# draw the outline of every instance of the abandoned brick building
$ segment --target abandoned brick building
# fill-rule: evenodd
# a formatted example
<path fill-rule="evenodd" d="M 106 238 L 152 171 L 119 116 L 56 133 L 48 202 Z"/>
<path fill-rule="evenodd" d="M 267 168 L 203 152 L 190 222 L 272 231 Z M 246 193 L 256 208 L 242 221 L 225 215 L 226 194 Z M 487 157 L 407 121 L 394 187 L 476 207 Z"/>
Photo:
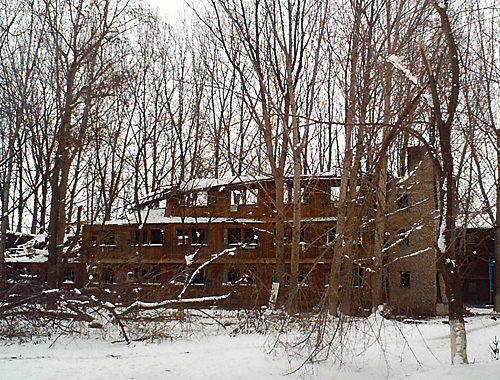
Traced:
<path fill-rule="evenodd" d="M 232 294 L 221 302 L 224 307 L 258 307 L 268 303 L 276 267 L 275 244 L 275 183 L 272 178 L 263 178 L 199 179 L 168 187 L 148 198 L 142 206 L 127 219 L 110 221 L 100 225 L 85 225 L 83 232 L 82 255 L 88 266 L 91 285 L 122 297 L 134 297 L 146 300 L 177 298 L 182 291 L 183 298 Z M 434 244 L 437 228 L 434 176 L 431 163 L 422 147 L 414 147 L 408 151 L 408 175 L 404 178 L 391 180 L 387 197 L 386 237 L 383 252 L 383 284 L 385 301 L 401 313 L 433 314 L 440 296 Z M 336 236 L 337 207 L 340 179 L 332 174 L 301 177 L 302 199 L 299 269 L 299 296 L 302 307 L 317 307 L 325 295 L 334 249 L 332 243 Z M 344 254 L 340 278 L 341 287 L 350 286 L 358 296 L 359 307 L 369 307 L 373 268 L 374 212 L 373 202 L 363 201 L 364 213 L 352 240 L 351 251 Z M 285 261 L 289 268 L 292 218 L 292 207 L 288 204 L 286 211 Z M 374 199 L 368 193 L 359 198 Z M 289 193 L 285 191 L 285 202 L 289 201 Z M 186 282 L 191 283 L 183 292 Z"/>

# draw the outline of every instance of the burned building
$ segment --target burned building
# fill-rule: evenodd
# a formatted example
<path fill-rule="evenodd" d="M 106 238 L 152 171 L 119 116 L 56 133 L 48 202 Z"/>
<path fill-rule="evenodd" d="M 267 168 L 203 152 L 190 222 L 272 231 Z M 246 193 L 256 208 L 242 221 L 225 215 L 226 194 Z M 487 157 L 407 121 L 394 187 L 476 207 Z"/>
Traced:
<path fill-rule="evenodd" d="M 186 298 L 231 295 L 218 303 L 225 307 L 259 307 L 268 303 L 272 284 L 276 279 L 276 186 L 272 177 L 196 179 L 167 187 L 146 198 L 142 206 L 126 218 L 95 225 L 84 225 L 82 249 L 83 258 L 89 267 L 91 286 L 122 299 L 160 300 L 181 296 Z M 400 313 L 434 314 L 437 300 L 436 254 L 434 246 L 437 231 L 435 181 L 432 165 L 422 148 L 410 149 L 408 171 L 406 178 L 392 179 L 387 191 L 387 212 L 385 218 L 385 237 L 382 251 L 384 300 Z M 302 309 L 316 307 L 323 301 L 328 286 L 335 239 L 339 239 L 336 232 L 340 178 L 330 174 L 301 176 L 301 218 L 298 299 Z M 375 190 L 360 188 L 347 216 L 357 222 L 350 230 L 349 252 L 343 252 L 339 286 L 351 289 L 360 309 L 369 308 L 373 283 L 374 261 Z M 290 270 L 293 212 L 291 201 L 291 177 L 285 180 L 285 204 L 285 266 Z"/>

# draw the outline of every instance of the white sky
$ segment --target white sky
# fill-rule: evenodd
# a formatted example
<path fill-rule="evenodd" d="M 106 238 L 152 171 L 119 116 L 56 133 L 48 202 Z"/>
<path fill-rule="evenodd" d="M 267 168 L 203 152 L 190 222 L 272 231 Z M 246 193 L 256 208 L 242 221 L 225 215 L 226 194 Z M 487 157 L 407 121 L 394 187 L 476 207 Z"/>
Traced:
<path fill-rule="evenodd" d="M 169 18 L 174 17 L 178 15 L 183 13 L 183 11 L 190 8 L 186 5 L 186 0 L 143 0 L 146 3 L 150 4 L 154 8 L 158 8 L 161 13 L 166 13 Z M 200 0 L 187 0 L 188 4 L 195 4 L 200 2 Z"/>

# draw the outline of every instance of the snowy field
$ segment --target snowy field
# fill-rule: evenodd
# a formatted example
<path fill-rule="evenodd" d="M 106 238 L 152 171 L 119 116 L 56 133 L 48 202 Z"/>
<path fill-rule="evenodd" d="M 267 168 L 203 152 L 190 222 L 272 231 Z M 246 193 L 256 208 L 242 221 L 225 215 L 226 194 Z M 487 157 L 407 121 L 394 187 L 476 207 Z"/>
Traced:
<path fill-rule="evenodd" d="M 490 310 L 475 309 L 476 316 L 467 317 L 468 349 L 470 365 L 450 366 L 448 326 L 441 317 L 413 323 L 409 321 L 398 322 L 375 316 L 366 319 L 343 323 L 343 343 L 338 336 L 334 339 L 329 359 L 313 364 L 304 364 L 313 338 L 305 333 L 307 326 L 287 327 L 280 335 L 275 328 L 269 328 L 267 334 L 249 333 L 237 325 L 210 318 L 187 318 L 175 327 L 165 326 L 165 335 L 174 339 L 167 338 L 126 343 L 122 341 L 112 342 L 112 332 L 102 329 L 89 329 L 86 335 L 53 335 L 47 339 L 32 338 L 27 342 L 20 344 L 16 341 L 0 341 L 0 380 L 83 379 L 151 379 L 224 380 L 249 379 L 263 380 L 296 379 L 348 380 L 389 379 L 453 379 L 500 380 L 500 360 L 493 360 L 490 346 L 500 334 L 500 319 L 492 315 Z"/>

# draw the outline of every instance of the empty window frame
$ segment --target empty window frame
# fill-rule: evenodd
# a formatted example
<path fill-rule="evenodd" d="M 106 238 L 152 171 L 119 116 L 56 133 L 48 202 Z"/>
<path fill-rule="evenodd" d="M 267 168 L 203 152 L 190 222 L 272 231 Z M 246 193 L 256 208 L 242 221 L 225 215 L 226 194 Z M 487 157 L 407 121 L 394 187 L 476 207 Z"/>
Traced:
<path fill-rule="evenodd" d="M 329 202 L 334 203 L 339 201 L 340 197 L 340 187 L 338 186 L 330 186 L 329 189 L 328 194 L 328 198 Z"/>
<path fill-rule="evenodd" d="M 309 202 L 311 189 L 310 190 L 309 186 L 304 185 L 301 185 L 299 192 L 299 198 L 301 203 L 307 203 Z M 284 190 L 284 202 L 285 204 L 293 202 L 294 190 L 292 185 L 290 184 L 286 184 Z"/>
<path fill-rule="evenodd" d="M 189 242 L 189 238 L 188 229 L 178 228 L 176 230 L 177 244 L 178 246 L 183 245 L 187 245 Z"/>
<path fill-rule="evenodd" d="M 258 245 L 258 234 L 254 229 L 250 228 L 228 228 L 226 231 L 226 243 L 229 245 L 243 245 L 241 244 L 250 245 Z"/>
<path fill-rule="evenodd" d="M 244 204 L 243 195 L 243 190 L 239 189 L 235 189 L 237 190 L 232 190 L 230 194 L 230 202 L 231 206 L 240 205 Z"/>
<path fill-rule="evenodd" d="M 201 271 L 196 272 L 196 271 L 191 274 L 190 279 L 190 283 L 193 285 L 208 285 L 208 279 L 207 277 L 204 269 L 199 270 Z"/>
<path fill-rule="evenodd" d="M 245 194 L 244 192 L 245 198 L 245 204 L 249 205 L 253 205 L 257 204 L 258 200 L 258 189 L 246 189 Z"/>
<path fill-rule="evenodd" d="M 363 285 L 364 269 L 363 267 L 357 266 L 358 267 L 354 267 L 352 273 L 352 286 L 355 287 L 360 287 Z"/>
<path fill-rule="evenodd" d="M 300 190 L 300 202 L 304 204 L 309 202 L 311 194 L 311 189 L 310 187 L 305 185 L 301 185 Z"/>
<path fill-rule="evenodd" d="M 401 271 L 400 274 L 400 287 L 410 287 L 411 285 L 411 276 L 409 271 Z"/>
<path fill-rule="evenodd" d="M 200 207 L 207 206 L 208 204 L 208 192 L 206 191 L 200 191 L 196 193 L 193 193 L 192 198 L 193 196 L 193 204 Z"/>
<path fill-rule="evenodd" d="M 202 228 L 191 228 L 190 231 L 191 241 L 191 245 L 206 245 L 208 241 L 207 236 L 206 230 Z"/>
<path fill-rule="evenodd" d="M 163 229 L 151 229 L 149 230 L 139 230 L 135 232 L 135 245 L 163 245 L 164 240 L 163 237 Z"/>
<path fill-rule="evenodd" d="M 300 242 L 302 244 L 307 244 L 309 241 L 309 231 L 307 227 L 302 227 L 300 231 L 299 243 Z"/>
<path fill-rule="evenodd" d="M 324 239 L 325 245 L 330 245 L 334 243 L 337 234 L 337 230 L 336 226 L 329 226 L 331 227 L 326 227 L 325 230 Z"/>
<path fill-rule="evenodd" d="M 258 198 L 258 189 L 248 189 L 236 189 L 231 191 L 230 196 L 230 202 L 231 206 L 242 205 L 253 205 L 257 204 Z"/>

